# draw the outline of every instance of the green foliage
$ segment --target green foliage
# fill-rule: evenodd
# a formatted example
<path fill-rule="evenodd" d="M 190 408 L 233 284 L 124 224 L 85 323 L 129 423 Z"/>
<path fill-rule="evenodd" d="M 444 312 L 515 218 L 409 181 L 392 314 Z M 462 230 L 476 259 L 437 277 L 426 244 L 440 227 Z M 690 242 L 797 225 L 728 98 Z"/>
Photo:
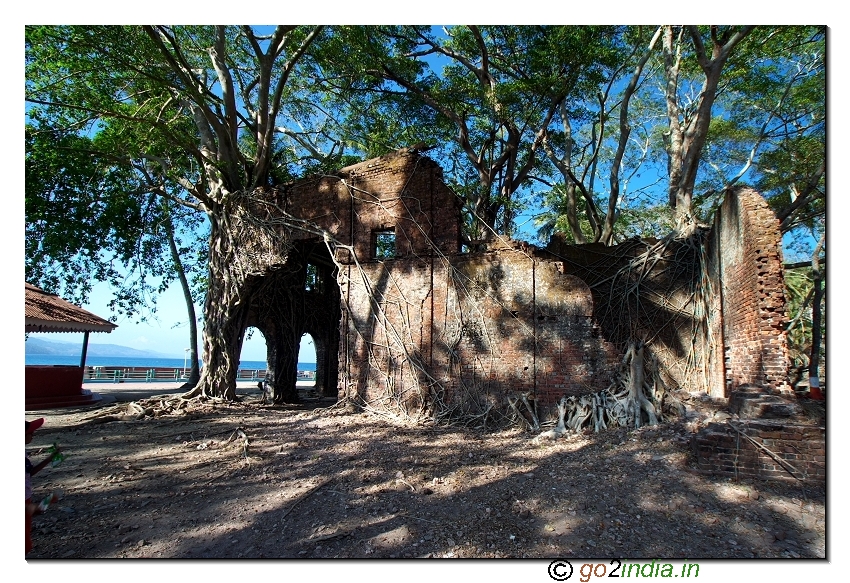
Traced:
<path fill-rule="evenodd" d="M 370 155 L 420 142 L 437 148 L 432 155 L 448 161 L 447 177 L 465 203 L 465 211 L 470 220 L 469 236 L 475 240 L 482 235 L 479 222 L 507 235 L 513 231 L 513 218 L 524 203 L 532 174 L 546 170 L 536 151 L 540 148 L 536 135 L 548 122 L 557 103 L 566 96 L 593 90 L 603 77 L 603 70 L 616 62 L 616 27 L 506 26 L 456 26 L 440 29 L 428 26 L 381 26 L 351 29 L 346 44 L 322 44 L 326 55 L 337 57 L 335 67 L 323 69 L 326 87 L 330 87 L 349 113 L 346 139 Z"/>
<path fill-rule="evenodd" d="M 197 164 L 194 171 L 181 146 L 190 141 L 191 124 L 179 115 L 179 106 L 168 88 L 167 67 L 157 65 L 157 52 L 139 27 L 63 27 L 35 26 L 26 28 L 27 100 L 26 163 L 26 278 L 83 303 L 95 281 L 109 282 L 114 291 L 113 310 L 146 318 L 155 312 L 155 297 L 176 277 L 164 227 L 166 221 L 177 224 L 185 266 L 190 274 L 202 266 L 195 262 L 201 216 L 193 212 L 180 211 L 156 196 L 165 190 L 176 191 L 175 175 L 198 180 Z"/>
<path fill-rule="evenodd" d="M 323 282 L 321 280 L 320 273 L 317 266 L 313 264 L 307 264 L 306 268 L 305 291 L 321 291 Z"/>
<path fill-rule="evenodd" d="M 133 310 L 147 301 L 153 277 L 171 278 L 162 225 L 171 220 L 195 286 L 205 286 L 205 215 L 215 219 L 223 193 L 292 181 L 302 176 L 333 172 L 356 161 L 422 143 L 445 169 L 446 179 L 463 202 L 465 232 L 470 242 L 481 238 L 486 228 L 513 235 L 515 217 L 525 209 L 536 216 L 544 241 L 554 232 L 568 233 L 564 175 L 541 153 L 541 131 L 556 156 L 563 157 L 602 215 L 606 211 L 612 174 L 619 178 L 614 238 L 664 236 L 674 225 L 667 205 L 666 113 L 661 55 L 656 46 L 629 106 L 629 139 L 621 163 L 615 168 L 622 102 L 628 81 L 656 28 L 641 26 L 381 26 L 287 27 L 280 54 L 260 59 L 276 29 L 255 27 L 29 26 L 25 28 L 27 117 L 27 276 L 51 289 L 67 284 L 79 300 L 96 280 L 109 281 L 123 290 L 122 309 Z M 825 29 L 811 26 L 766 26 L 757 28 L 738 45 L 723 70 L 698 171 L 694 203 L 703 222 L 709 220 L 726 186 L 738 182 L 750 184 L 765 194 L 781 219 L 788 241 L 798 241 L 801 253 L 811 252 L 812 236 L 825 229 Z M 704 78 L 690 37 L 684 35 L 678 94 L 683 120 L 694 114 Z M 233 102 L 210 57 L 217 46 L 232 81 Z M 579 196 L 576 209 L 581 230 L 591 240 L 590 205 Z M 705 42 L 710 42 L 710 28 L 699 27 Z M 737 27 L 718 27 L 720 37 Z M 297 53 L 312 33 L 316 40 Z M 279 95 L 270 90 L 281 80 Z"/>
<path fill-rule="evenodd" d="M 787 340 L 792 363 L 795 367 L 808 368 L 809 358 L 812 349 L 813 327 L 812 321 L 813 281 L 811 267 L 786 270 L 785 278 L 786 290 L 786 313 L 789 319 Z M 827 322 L 826 311 L 826 301 L 821 302 L 821 363 L 825 360 L 826 354 L 825 343 Z"/>
<path fill-rule="evenodd" d="M 799 227 L 811 229 L 822 223 L 825 207 L 823 163 L 825 159 L 826 104 L 825 31 L 822 27 L 802 26 L 757 27 L 731 59 L 717 103 L 718 114 L 713 118 L 705 154 L 706 162 L 700 185 L 704 191 L 718 191 L 739 175 L 765 195 L 780 218 L 792 214 L 783 224 L 784 233 Z M 791 211 L 796 196 L 809 197 L 805 204 Z"/>
<path fill-rule="evenodd" d="M 374 257 L 380 259 L 390 259 L 396 257 L 396 239 L 394 231 L 383 231 L 375 233 Z"/>
<path fill-rule="evenodd" d="M 825 29 L 811 26 L 759 26 L 736 47 L 723 70 L 697 178 L 693 204 L 702 222 L 709 222 L 725 187 L 736 182 L 749 183 L 763 193 L 782 220 L 782 230 L 812 248 L 811 231 L 822 229 L 825 204 Z M 624 189 L 618 202 L 618 230 L 621 234 L 667 228 L 668 223 L 662 208 L 666 198 L 667 166 L 665 139 L 668 131 L 662 90 L 664 79 L 660 53 L 657 49 L 632 100 L 629 119 L 630 139 L 619 171 Z M 570 151 L 570 164 L 577 177 L 601 204 L 619 131 L 615 120 L 619 114 L 618 102 L 634 60 L 645 50 L 652 29 L 628 26 L 618 38 L 620 70 L 611 70 L 606 79 L 612 82 L 608 109 L 600 109 L 595 100 L 606 84 L 584 93 L 568 104 L 566 115 L 570 122 L 569 138 L 557 124 L 548 132 L 550 145 L 558 156 Z M 692 43 L 687 32 L 683 37 L 678 97 L 682 119 L 690 119 L 695 113 L 704 77 L 697 63 Z M 551 206 L 546 217 L 565 215 L 559 197 L 548 197 L 543 203 Z M 565 224 L 547 221 L 546 227 L 568 230 Z M 704 42 L 710 42 L 709 27 L 700 27 Z M 717 27 L 719 38 L 737 27 Z M 661 182 L 651 181 L 654 175 L 663 177 Z M 588 208 L 584 205 L 579 210 L 584 216 Z"/>
<path fill-rule="evenodd" d="M 26 175 L 25 211 L 25 272 L 27 280 L 80 302 L 85 302 L 94 282 L 107 281 L 116 292 L 112 307 L 121 313 L 145 315 L 145 307 L 155 310 L 151 299 L 174 279 L 175 274 L 163 225 L 167 221 L 178 222 L 182 237 L 181 253 L 189 272 L 202 266 L 192 256 L 197 253 L 198 216 L 164 206 L 162 201 L 145 190 L 137 172 L 128 164 L 117 164 L 102 155 L 99 136 L 93 139 L 52 129 L 27 126 L 25 163 Z"/>
<path fill-rule="evenodd" d="M 545 210 L 535 216 L 535 224 L 537 228 L 537 237 L 539 242 L 545 245 L 555 232 L 561 234 L 567 242 L 576 243 L 569 225 L 567 216 L 569 212 L 567 197 L 563 184 L 556 184 L 552 189 L 541 193 L 538 198 L 540 207 Z M 593 230 L 587 217 L 586 208 L 587 203 L 583 199 L 577 201 L 577 208 L 580 228 L 587 240 L 593 241 Z"/>

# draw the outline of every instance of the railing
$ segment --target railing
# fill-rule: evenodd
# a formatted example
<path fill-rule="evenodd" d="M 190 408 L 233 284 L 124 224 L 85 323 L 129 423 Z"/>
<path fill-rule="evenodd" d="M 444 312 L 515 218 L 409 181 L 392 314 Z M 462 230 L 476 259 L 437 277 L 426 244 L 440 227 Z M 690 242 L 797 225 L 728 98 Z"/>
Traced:
<path fill-rule="evenodd" d="M 86 366 L 84 373 L 84 382 L 114 382 L 137 381 L 151 382 L 158 381 L 177 381 L 186 379 L 187 375 L 182 374 L 184 369 L 167 367 L 120 367 L 98 366 Z"/>
<path fill-rule="evenodd" d="M 237 380 L 254 380 L 258 381 L 264 379 L 266 375 L 266 370 L 262 369 L 238 369 L 237 374 Z"/>
<path fill-rule="evenodd" d="M 87 366 L 83 375 L 83 382 L 121 383 L 126 382 L 143 382 L 184 381 L 189 378 L 189 369 L 180 368 L 162 367 L 135 367 Z M 240 369 L 236 374 L 236 381 L 254 380 L 258 381 L 266 378 L 266 371 L 255 369 Z"/>
<path fill-rule="evenodd" d="M 163 367 L 120 367 L 98 366 L 86 366 L 84 373 L 84 382 L 150 382 L 179 381 L 188 379 L 189 371 L 181 368 Z M 238 369 L 237 374 L 237 381 L 260 381 L 266 378 L 266 369 Z M 315 371 L 297 371 L 297 381 L 315 381 Z"/>

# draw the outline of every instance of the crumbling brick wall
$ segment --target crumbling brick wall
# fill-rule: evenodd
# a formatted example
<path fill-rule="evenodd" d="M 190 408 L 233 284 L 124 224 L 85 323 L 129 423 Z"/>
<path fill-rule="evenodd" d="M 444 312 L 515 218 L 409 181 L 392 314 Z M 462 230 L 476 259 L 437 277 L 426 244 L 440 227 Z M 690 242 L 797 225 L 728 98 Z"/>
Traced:
<path fill-rule="evenodd" d="M 780 241 L 776 219 L 756 192 L 742 188 L 728 193 L 702 256 L 690 242 L 665 242 L 665 258 L 654 264 L 640 305 L 619 306 L 617 288 L 604 286 L 626 264 L 653 243 L 636 239 L 618 247 L 551 245 L 545 250 L 514 242 L 491 243 L 488 252 L 460 253 L 460 201 L 443 182 L 440 166 L 415 151 L 403 150 L 342 169 L 335 175 L 306 179 L 276 189 L 269 194 L 292 216 L 323 229 L 331 238 L 332 258 L 317 230 L 292 228 L 289 237 L 304 254 L 299 260 L 337 270 L 339 333 L 323 339 L 327 352 L 336 342 L 340 395 L 357 395 L 366 401 L 412 408 L 434 405 L 467 408 L 469 412 L 504 403 L 505 394 L 526 393 L 547 405 L 565 395 L 596 392 L 609 386 L 626 344 L 632 338 L 651 338 L 648 354 L 657 359 L 669 385 L 702 388 L 706 385 L 760 384 L 781 389 L 786 368 Z M 694 290 L 704 265 L 710 277 L 703 304 L 694 300 Z M 376 252 L 376 235 L 389 233 L 394 237 L 394 248 L 388 256 Z M 699 334 L 700 318 L 708 312 L 708 334 Z M 700 363 L 694 355 L 710 355 Z"/>
<path fill-rule="evenodd" d="M 526 393 L 543 405 L 551 404 L 565 394 L 583 394 L 607 385 L 621 355 L 603 338 L 593 320 L 593 305 L 589 287 L 578 278 L 563 273 L 563 263 L 536 256 L 520 246 L 481 253 L 422 258 L 400 258 L 362 265 L 362 273 L 354 266 L 347 266 L 343 331 L 340 362 L 345 362 L 347 390 L 368 402 L 389 401 L 413 410 L 423 403 L 423 395 L 435 395 L 443 412 L 465 407 L 471 414 L 484 410 L 488 404 L 503 406 L 506 395 Z"/>
<path fill-rule="evenodd" d="M 506 393 L 525 392 L 547 404 L 566 394 L 580 394 L 608 384 L 619 354 L 603 337 L 593 318 L 593 301 L 585 283 L 563 273 L 563 263 L 535 254 L 533 249 L 504 247 L 486 253 L 460 254 L 460 210 L 458 198 L 444 185 L 439 165 L 415 152 L 404 150 L 343 169 L 335 175 L 303 180 L 279 189 L 276 202 L 290 214 L 327 230 L 342 246 L 350 246 L 351 252 L 338 247 L 335 255 L 342 304 L 338 352 L 340 394 L 357 395 L 367 402 L 386 400 L 413 410 L 421 403 L 423 394 L 430 393 L 445 406 L 486 407 L 488 402 L 500 406 Z M 390 231 L 395 233 L 395 251 L 392 257 L 375 257 L 375 233 Z M 292 230 L 291 240 L 316 239 L 314 233 Z"/>
<path fill-rule="evenodd" d="M 400 258 L 456 253 L 459 247 L 459 200 L 442 182 L 442 171 L 436 163 L 414 151 L 406 149 L 342 169 L 337 173 L 304 179 L 266 190 L 265 201 L 257 200 L 255 211 L 269 222 L 280 224 L 283 259 L 267 267 L 262 287 L 263 295 L 278 294 L 283 287 L 287 297 L 278 300 L 279 307 L 268 306 L 268 297 L 252 297 L 247 324 L 263 330 L 269 350 L 269 365 L 273 378 L 281 379 L 294 390 L 298 344 L 302 334 L 310 333 L 317 348 L 317 384 L 324 394 L 339 394 L 338 387 L 347 387 L 349 357 L 340 349 L 353 343 L 345 334 L 345 326 L 340 327 L 340 316 L 350 284 L 346 279 L 349 270 L 359 265 L 375 265 L 374 246 L 376 233 L 391 233 L 394 245 L 393 255 Z M 323 277 L 324 291 L 306 289 L 308 266 Z M 280 314 L 291 312 L 296 306 L 309 307 L 285 317 Z M 245 249 L 245 255 L 256 254 L 254 249 Z M 362 273 L 355 269 L 357 280 L 362 281 Z"/>
<path fill-rule="evenodd" d="M 715 258 L 715 281 L 722 308 L 722 343 L 724 347 L 725 398 L 740 385 L 759 385 L 777 392 L 787 391 L 788 357 L 786 339 L 785 297 L 780 234 L 778 220 L 763 198 L 754 189 L 738 188 L 728 191 L 716 215 L 710 239 L 708 255 Z"/>
<path fill-rule="evenodd" d="M 741 478 L 751 478 L 800 480 L 808 483 L 825 484 L 825 427 L 788 424 L 783 421 L 763 420 L 748 420 L 733 423 L 741 432 L 763 447 L 759 447 L 727 424 L 713 423 L 694 437 L 692 444 L 699 469 L 711 473 Z"/>
<path fill-rule="evenodd" d="M 701 280 L 701 259 L 698 246 L 680 240 L 631 239 L 617 246 L 606 246 L 598 243 L 579 245 L 570 244 L 555 235 L 546 250 L 563 261 L 567 272 L 579 277 L 589 285 L 593 294 L 593 316 L 605 338 L 623 350 L 633 340 L 645 341 L 647 361 L 656 361 L 660 376 L 668 388 L 704 389 L 710 383 L 702 356 L 709 353 L 710 344 L 707 340 L 701 315 L 708 310 L 697 291 Z"/>
<path fill-rule="evenodd" d="M 374 232 L 395 230 L 396 256 L 429 255 L 435 252 L 444 254 L 458 252 L 460 239 L 459 200 L 442 182 L 443 171 L 435 162 L 412 151 L 400 151 L 344 168 L 334 175 L 301 180 L 278 189 L 278 202 L 285 211 L 302 220 L 313 223 L 332 234 L 338 241 L 353 248 L 353 255 L 347 251 L 337 252 L 337 260 L 342 263 L 371 261 Z M 293 230 L 290 237 L 297 240 L 315 238 L 315 233 Z"/>

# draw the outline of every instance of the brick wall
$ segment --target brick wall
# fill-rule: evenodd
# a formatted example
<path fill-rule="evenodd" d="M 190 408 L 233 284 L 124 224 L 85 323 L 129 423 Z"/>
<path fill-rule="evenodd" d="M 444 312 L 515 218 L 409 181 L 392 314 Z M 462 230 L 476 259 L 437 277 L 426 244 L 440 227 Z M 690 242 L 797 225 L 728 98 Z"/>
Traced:
<path fill-rule="evenodd" d="M 785 466 L 768 453 L 740 435 L 730 425 L 712 423 L 695 436 L 692 442 L 699 469 L 716 474 L 751 478 L 795 480 L 794 476 L 808 483 L 825 484 L 825 427 L 792 424 L 776 421 L 751 420 L 736 422 L 735 426 L 787 464 L 791 468 Z"/>
<path fill-rule="evenodd" d="M 599 244 L 571 245 L 554 236 L 547 248 L 548 252 L 564 261 L 566 271 L 586 281 L 593 291 L 593 317 L 604 337 L 622 350 L 634 339 L 647 339 L 646 357 L 657 361 L 661 377 L 669 388 L 683 387 L 693 390 L 704 388 L 712 381 L 707 378 L 708 369 L 701 360 L 710 352 L 710 345 L 705 336 L 699 314 L 711 309 L 695 302 L 693 292 L 701 274 L 700 259 L 696 247 L 679 241 L 670 241 L 663 245 L 663 251 L 658 249 L 659 241 L 647 239 L 632 239 L 618 246 L 606 246 Z M 629 263 L 642 256 L 650 248 L 654 258 L 661 252 L 664 258 L 643 263 L 638 268 L 626 270 Z"/>
<path fill-rule="evenodd" d="M 555 240 L 545 251 L 512 241 L 492 243 L 487 252 L 460 254 L 460 202 L 442 181 L 442 171 L 435 162 L 413 151 L 404 150 L 342 169 L 338 174 L 303 180 L 268 192 L 291 215 L 320 226 L 341 244 L 337 251 L 340 318 L 338 340 L 328 335 L 326 347 L 338 356 L 339 391 L 371 400 L 388 400 L 411 409 L 421 405 L 423 392 L 431 392 L 445 401 L 479 409 L 509 393 L 528 392 L 542 404 L 552 404 L 564 394 L 592 393 L 608 386 L 628 338 L 652 338 L 647 353 L 658 360 L 669 386 L 710 387 L 714 396 L 728 396 L 728 390 L 747 383 L 782 389 L 787 368 L 780 240 L 777 221 L 763 199 L 750 189 L 729 192 L 718 214 L 703 257 L 681 242 L 671 241 L 665 247 L 672 260 L 659 261 L 641 285 L 645 292 L 636 305 L 624 305 L 610 283 L 618 269 L 653 242 L 634 240 L 618 247 L 558 245 Z M 329 270 L 331 257 L 320 258 L 324 245 L 316 233 L 293 230 L 288 235 L 305 254 L 300 261 L 324 261 Z M 390 230 L 395 233 L 395 256 L 374 257 L 374 233 Z M 704 305 L 694 304 L 691 295 L 705 259 L 711 285 Z M 697 333 L 702 313 L 709 313 L 708 333 Z"/>
<path fill-rule="evenodd" d="M 485 253 L 457 254 L 426 261 L 420 258 L 403 258 L 362 265 L 363 272 L 349 265 L 343 294 L 346 305 L 343 326 L 345 340 L 340 346 L 340 360 L 347 372 L 346 389 L 369 401 L 392 399 L 411 408 L 421 404 L 420 391 L 434 390 L 448 406 L 468 407 L 473 413 L 489 404 L 502 405 L 505 395 L 528 391 L 544 407 L 566 394 L 583 394 L 607 385 L 621 355 L 602 337 L 592 318 L 593 304 L 588 286 L 577 278 L 563 273 L 563 263 L 535 256 L 522 249 L 502 249 Z"/>
<path fill-rule="evenodd" d="M 721 254 L 719 234 L 718 218 L 716 217 L 715 225 L 709 234 L 704 254 L 705 266 L 705 283 L 707 287 L 704 297 L 706 310 L 706 327 L 707 337 L 704 344 L 708 394 L 715 399 L 727 398 L 724 335 L 723 337 L 724 315 L 722 301 Z M 733 241 L 732 244 L 738 246 L 739 242 Z"/>
<path fill-rule="evenodd" d="M 565 394 L 581 394 L 607 385 L 620 356 L 594 323 L 592 298 L 588 286 L 576 277 L 564 274 L 564 264 L 523 244 L 496 245 L 489 253 L 459 254 L 460 208 L 458 198 L 442 183 L 442 171 L 434 161 L 404 150 L 342 169 L 337 175 L 302 180 L 274 191 L 275 202 L 293 216 L 319 225 L 354 253 L 338 250 L 335 258 L 343 267 L 338 276 L 342 305 L 338 353 L 340 394 L 358 395 L 365 400 L 387 400 L 413 410 L 421 404 L 421 391 L 436 393 L 441 400 L 474 410 L 490 403 L 502 405 L 506 393 L 529 392 L 543 404 L 552 403 Z M 394 258 L 374 258 L 374 232 L 393 229 L 397 248 Z M 289 237 L 297 242 L 316 238 L 316 234 L 294 230 Z"/>
<path fill-rule="evenodd" d="M 717 279 L 722 305 L 722 340 L 724 348 L 725 398 L 740 385 L 760 385 L 777 392 L 787 392 L 788 359 L 785 326 L 786 322 L 781 243 L 778 221 L 764 199 L 751 188 L 739 188 L 728 192 L 716 216 L 710 241 L 709 255 L 714 255 L 718 264 Z"/>
<path fill-rule="evenodd" d="M 397 256 L 429 256 L 435 253 L 454 253 L 458 251 L 460 238 L 459 199 L 442 183 L 442 170 L 435 162 L 414 152 L 402 150 L 342 169 L 336 175 L 302 180 L 279 189 L 278 202 L 286 211 L 300 219 L 313 222 L 331 233 L 342 243 L 353 247 L 357 262 L 372 260 L 373 233 L 395 228 Z M 355 258 L 347 252 L 338 252 L 337 260 L 343 263 L 355 262 Z M 316 238 L 315 234 L 293 231 L 291 235 L 294 239 Z"/>

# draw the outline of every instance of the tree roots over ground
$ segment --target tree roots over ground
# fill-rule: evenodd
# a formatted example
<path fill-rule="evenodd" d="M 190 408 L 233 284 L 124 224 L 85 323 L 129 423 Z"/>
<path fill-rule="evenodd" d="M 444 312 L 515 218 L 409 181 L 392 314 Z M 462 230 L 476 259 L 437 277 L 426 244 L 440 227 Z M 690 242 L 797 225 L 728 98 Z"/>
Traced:
<path fill-rule="evenodd" d="M 598 432 L 605 429 L 620 427 L 632 429 L 655 425 L 666 420 L 685 417 L 685 408 L 681 401 L 667 390 L 658 371 L 657 362 L 651 362 L 648 367 L 650 374 L 646 375 L 644 369 L 644 345 L 637 343 L 629 347 L 616 380 L 607 389 L 595 393 L 578 396 L 563 397 L 558 404 L 558 419 L 556 427 L 539 435 L 538 439 L 553 439 L 561 436 L 568 430 L 575 432 L 586 431 Z M 528 428 L 535 431 L 534 425 Z"/>
<path fill-rule="evenodd" d="M 38 499 L 60 488 L 66 497 L 33 521 L 34 550 L 26 559 L 161 558 L 395 558 L 439 557 L 476 558 L 546 558 L 565 556 L 704 558 L 825 558 L 825 496 L 810 490 L 806 499 L 797 483 L 737 483 L 693 471 L 689 459 L 689 437 L 712 413 L 693 402 L 695 418 L 632 430 L 621 428 L 589 434 L 568 432 L 563 438 L 535 446 L 519 428 L 485 432 L 447 425 L 425 428 L 388 422 L 385 418 L 340 410 L 316 410 L 305 404 L 274 408 L 261 406 L 257 387 L 240 391 L 241 405 L 190 402 L 178 411 L 118 422 L 84 423 L 93 411 L 44 411 L 47 421 L 26 449 L 32 458 L 41 459 L 55 441 L 68 457 L 58 466 L 41 471 L 33 481 Z M 143 409 L 151 408 L 151 400 L 138 402 Z"/>

